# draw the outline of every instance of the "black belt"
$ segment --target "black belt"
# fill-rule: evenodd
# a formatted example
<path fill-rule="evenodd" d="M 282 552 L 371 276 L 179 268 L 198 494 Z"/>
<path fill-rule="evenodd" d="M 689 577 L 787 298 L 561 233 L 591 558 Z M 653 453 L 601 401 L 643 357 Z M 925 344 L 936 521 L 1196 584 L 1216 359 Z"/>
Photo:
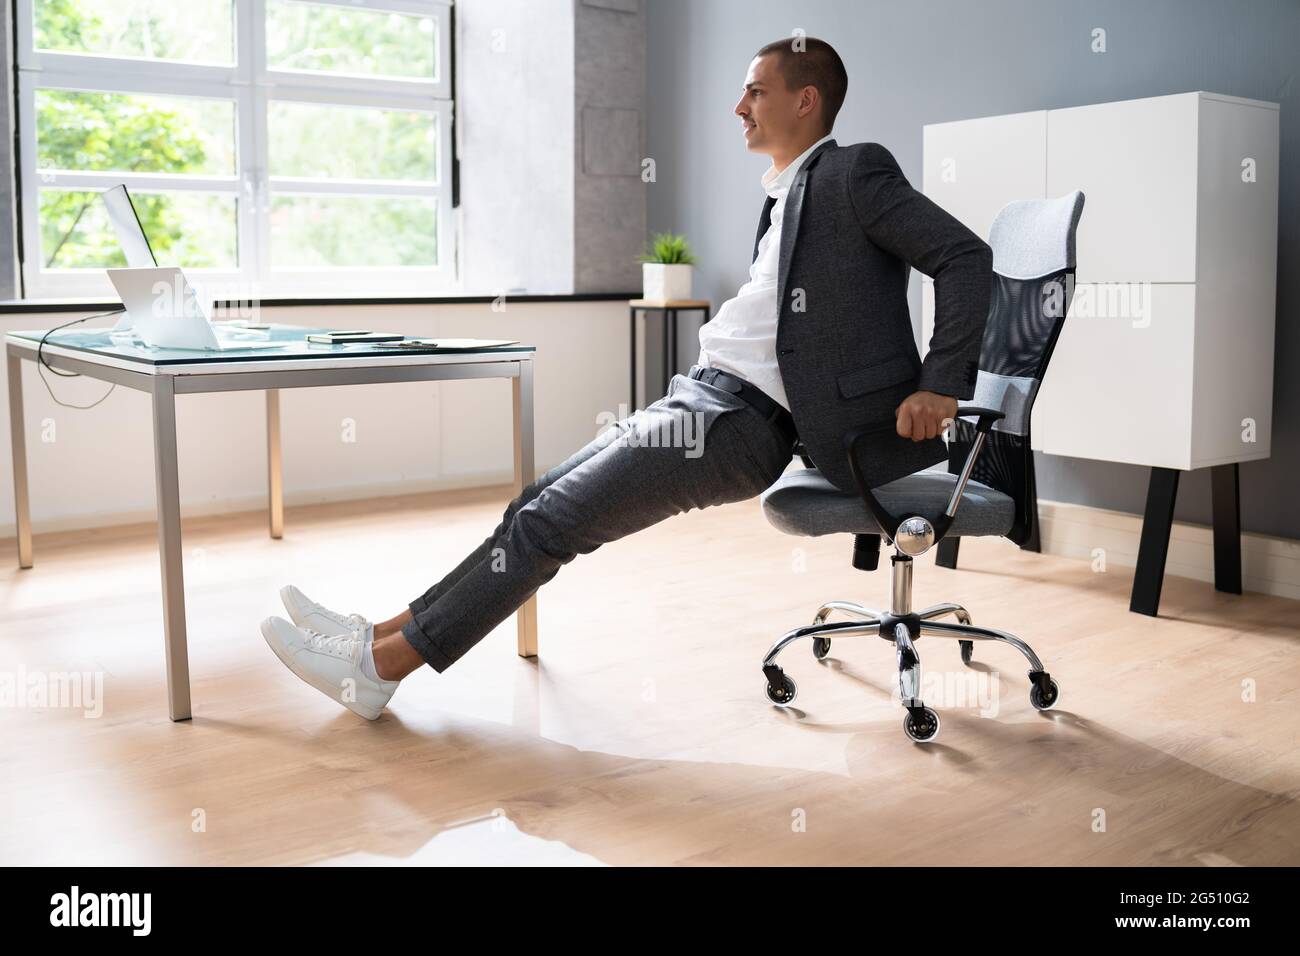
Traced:
<path fill-rule="evenodd" d="M 694 365 L 688 373 L 688 377 L 702 381 L 713 386 L 735 394 L 750 405 L 778 430 L 792 450 L 798 438 L 793 418 L 790 412 L 756 386 L 739 377 L 716 368 Z"/>

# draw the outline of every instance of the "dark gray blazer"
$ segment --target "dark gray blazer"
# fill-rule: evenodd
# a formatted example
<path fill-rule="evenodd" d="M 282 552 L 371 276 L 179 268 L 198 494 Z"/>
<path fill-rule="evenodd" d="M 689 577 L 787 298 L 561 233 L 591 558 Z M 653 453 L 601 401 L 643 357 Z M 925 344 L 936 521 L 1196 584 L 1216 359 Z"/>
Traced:
<path fill-rule="evenodd" d="M 858 426 L 879 425 L 882 432 L 866 441 L 859 461 L 869 486 L 876 486 L 946 460 L 947 448 L 941 437 L 913 443 L 894 432 L 895 408 L 913 391 L 927 390 L 965 400 L 973 397 L 992 281 L 992 252 L 984 241 L 909 184 L 889 151 L 875 142 L 839 147 L 832 138 L 805 160 L 787 196 L 779 251 L 777 361 L 796 426 L 807 454 L 826 478 L 842 490 L 855 491 L 842 436 Z M 916 347 L 907 299 L 909 265 L 934 279 L 935 327 L 924 364 Z M 765 205 L 754 247 L 769 226 L 772 198 Z"/>

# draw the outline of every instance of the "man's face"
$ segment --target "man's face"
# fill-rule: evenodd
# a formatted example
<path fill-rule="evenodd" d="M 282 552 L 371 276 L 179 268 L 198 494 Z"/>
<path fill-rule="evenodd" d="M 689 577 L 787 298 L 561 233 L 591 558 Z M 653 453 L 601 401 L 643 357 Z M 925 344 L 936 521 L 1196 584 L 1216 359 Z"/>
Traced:
<path fill-rule="evenodd" d="M 769 154 L 786 148 L 798 139 L 799 132 L 810 117 L 806 108 L 802 120 L 799 114 L 801 104 L 807 105 L 806 94 L 801 90 L 787 90 L 785 80 L 778 68 L 778 57 L 772 54 L 752 59 L 745 80 L 745 89 L 734 109 L 735 114 L 741 118 L 747 148 L 752 151 Z"/>

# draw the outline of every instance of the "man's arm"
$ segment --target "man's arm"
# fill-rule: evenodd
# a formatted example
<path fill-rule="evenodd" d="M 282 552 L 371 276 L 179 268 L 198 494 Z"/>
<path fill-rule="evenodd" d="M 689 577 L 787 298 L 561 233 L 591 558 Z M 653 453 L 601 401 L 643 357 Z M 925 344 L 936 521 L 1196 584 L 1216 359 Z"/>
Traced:
<path fill-rule="evenodd" d="M 850 175 L 850 197 L 857 219 L 869 239 L 934 280 L 935 320 L 929 350 L 923 362 L 918 391 L 899 407 L 898 433 L 918 440 L 936 436 L 944 418 L 955 414 L 957 399 L 969 399 L 974 395 L 979 355 L 988 314 L 992 273 L 992 251 L 986 242 L 909 184 L 889 151 L 878 144 L 868 144 L 859 150 Z M 951 401 L 934 401 L 943 395 Z"/>

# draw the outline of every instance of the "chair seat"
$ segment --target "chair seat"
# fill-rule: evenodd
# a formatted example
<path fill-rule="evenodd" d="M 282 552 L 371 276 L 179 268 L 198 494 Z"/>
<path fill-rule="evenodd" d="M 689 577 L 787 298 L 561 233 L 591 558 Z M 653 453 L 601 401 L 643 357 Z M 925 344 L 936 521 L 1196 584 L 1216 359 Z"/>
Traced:
<path fill-rule="evenodd" d="M 763 492 L 760 498 L 764 514 L 773 526 L 785 533 L 804 536 L 818 536 L 835 533 L 880 533 L 880 527 L 858 494 L 842 491 L 825 478 L 819 470 L 805 468 L 789 472 Z M 944 472 L 922 471 L 877 487 L 874 492 L 886 511 L 899 516 L 919 514 L 933 521 L 945 511 L 958 476 Z M 966 487 L 948 536 L 1003 536 L 1011 530 L 1015 516 L 1015 505 L 1012 497 L 971 479 Z"/>

